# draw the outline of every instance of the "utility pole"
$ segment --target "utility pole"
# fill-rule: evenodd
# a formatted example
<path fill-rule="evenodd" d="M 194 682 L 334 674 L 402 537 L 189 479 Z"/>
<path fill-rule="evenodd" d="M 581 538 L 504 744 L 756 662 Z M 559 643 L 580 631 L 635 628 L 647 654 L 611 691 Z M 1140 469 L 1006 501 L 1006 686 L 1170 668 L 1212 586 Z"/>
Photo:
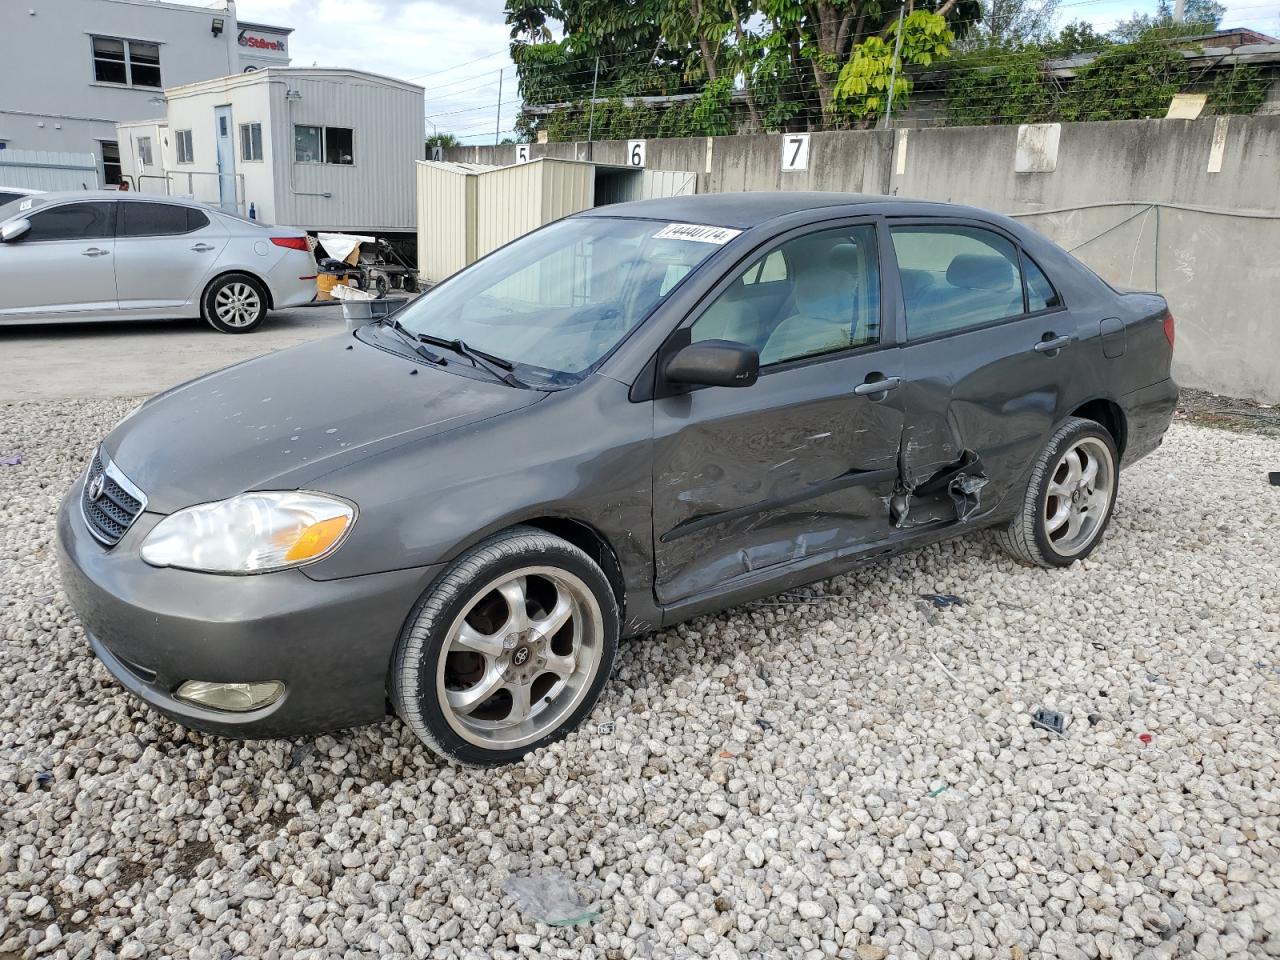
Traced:
<path fill-rule="evenodd" d="M 1185 0 L 1176 0 L 1173 15 L 1173 19 L 1175 23 L 1180 24 L 1184 22 L 1185 6 Z"/>
<path fill-rule="evenodd" d="M 497 116 L 495 124 L 495 138 L 494 142 L 495 148 L 499 143 L 501 124 L 502 91 L 503 81 L 503 74 L 504 70 L 499 70 L 499 76 L 498 93 Z"/>
<path fill-rule="evenodd" d="M 885 129 L 891 129 L 891 121 L 894 91 L 895 87 L 902 40 L 902 29 L 906 3 L 904 0 L 900 8 L 900 14 L 898 19 L 894 52 L 894 57 L 891 69 L 891 79 L 886 108 L 885 123 Z M 1177 0 L 1180 4 L 1182 0 Z"/>
<path fill-rule="evenodd" d="M 594 113 L 598 81 L 599 61 L 600 59 L 598 54 L 595 60 L 592 92 L 589 116 L 588 145 L 588 160 L 593 159 L 593 145 Z"/>

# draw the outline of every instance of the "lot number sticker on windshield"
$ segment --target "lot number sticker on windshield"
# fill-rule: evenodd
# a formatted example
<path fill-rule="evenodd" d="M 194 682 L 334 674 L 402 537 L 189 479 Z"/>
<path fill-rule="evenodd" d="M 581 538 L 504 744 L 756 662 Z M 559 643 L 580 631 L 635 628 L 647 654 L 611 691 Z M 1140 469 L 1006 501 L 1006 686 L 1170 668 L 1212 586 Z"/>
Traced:
<path fill-rule="evenodd" d="M 723 245 L 740 234 L 742 230 L 713 226 L 690 224 L 669 224 L 655 235 L 655 239 L 673 239 L 708 243 Z"/>

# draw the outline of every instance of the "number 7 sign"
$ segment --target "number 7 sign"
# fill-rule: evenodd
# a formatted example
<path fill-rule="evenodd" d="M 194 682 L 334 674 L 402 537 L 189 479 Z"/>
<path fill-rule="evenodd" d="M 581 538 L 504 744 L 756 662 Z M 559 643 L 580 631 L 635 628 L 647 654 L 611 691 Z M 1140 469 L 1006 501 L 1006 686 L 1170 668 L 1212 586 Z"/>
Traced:
<path fill-rule="evenodd" d="M 781 167 L 784 172 L 807 170 L 810 138 L 809 133 L 798 133 L 796 134 L 784 134 L 782 141 L 782 150 Z"/>

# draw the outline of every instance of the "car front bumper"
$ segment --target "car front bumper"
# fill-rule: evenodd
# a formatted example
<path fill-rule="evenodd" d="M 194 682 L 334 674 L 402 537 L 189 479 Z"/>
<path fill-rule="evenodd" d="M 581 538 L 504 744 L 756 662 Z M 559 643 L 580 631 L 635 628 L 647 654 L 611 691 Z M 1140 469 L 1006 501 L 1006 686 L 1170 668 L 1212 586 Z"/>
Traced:
<path fill-rule="evenodd" d="M 68 494 L 58 514 L 58 557 L 63 586 L 89 637 L 91 649 L 124 688 L 166 716 L 194 729 L 237 738 L 284 737 L 316 733 L 379 721 L 387 715 L 386 680 L 393 649 L 407 615 L 439 568 L 432 566 L 329 581 L 315 581 L 299 569 L 253 576 L 220 576 L 145 565 L 138 553 L 141 542 L 162 517 L 144 513 L 116 547 L 106 551 L 89 533 L 79 508 L 80 480 Z M 213 710 L 175 698 L 174 692 L 186 679 L 221 682 L 284 681 L 286 692 L 266 707 L 242 713 Z"/>

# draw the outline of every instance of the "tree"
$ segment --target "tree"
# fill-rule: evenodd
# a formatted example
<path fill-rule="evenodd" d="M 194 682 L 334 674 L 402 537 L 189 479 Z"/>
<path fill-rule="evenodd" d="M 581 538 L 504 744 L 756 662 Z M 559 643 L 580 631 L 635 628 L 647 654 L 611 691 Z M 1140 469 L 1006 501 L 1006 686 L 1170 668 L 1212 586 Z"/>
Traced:
<path fill-rule="evenodd" d="M 891 86 L 893 101 L 904 106 L 913 84 L 903 68 L 907 64 L 926 67 L 949 55 L 949 45 L 954 39 L 944 17 L 938 14 L 918 10 L 903 19 L 901 34 L 901 50 L 895 65 L 896 28 L 884 35 L 867 38 L 855 48 L 852 57 L 841 70 L 834 92 L 836 108 L 847 112 L 856 119 L 866 122 L 873 121 L 885 115 Z"/>
<path fill-rule="evenodd" d="M 1053 36 L 1053 23 L 1060 0 L 982 0 L 981 16 L 973 24 L 960 45 L 962 50 L 974 50 L 992 47 L 1001 48 L 1013 48 L 1047 42 Z"/>
<path fill-rule="evenodd" d="M 1182 23 L 1175 23 L 1170 0 L 1159 0 L 1156 15 L 1142 14 L 1135 11 L 1129 18 L 1116 24 L 1111 33 L 1112 38 L 1120 42 L 1132 42 L 1156 30 L 1164 36 L 1192 36 L 1216 30 L 1226 11 L 1225 6 L 1215 0 L 1185 0 Z"/>
<path fill-rule="evenodd" d="M 446 132 L 441 133 L 437 132 L 431 136 L 426 138 L 425 144 L 429 156 L 431 147 L 451 148 L 461 145 L 459 139 L 453 134 Z"/>

